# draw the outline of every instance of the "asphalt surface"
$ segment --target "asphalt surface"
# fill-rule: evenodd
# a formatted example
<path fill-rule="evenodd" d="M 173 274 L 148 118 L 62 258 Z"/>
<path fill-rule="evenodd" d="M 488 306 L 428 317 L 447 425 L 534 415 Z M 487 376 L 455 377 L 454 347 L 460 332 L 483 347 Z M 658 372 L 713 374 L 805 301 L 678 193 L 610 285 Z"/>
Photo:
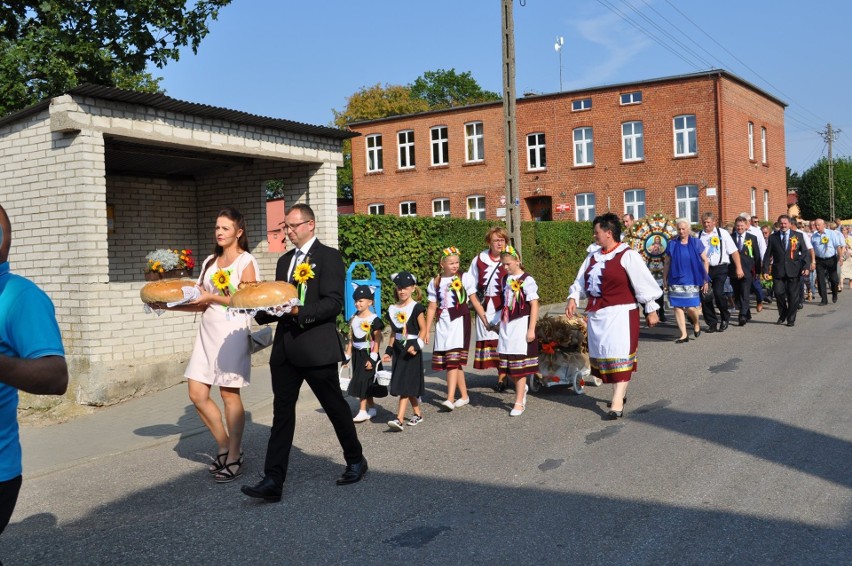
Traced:
<path fill-rule="evenodd" d="M 630 385 L 624 419 L 603 421 L 611 386 L 587 387 L 584 396 L 556 386 L 531 396 L 524 416 L 509 418 L 513 394 L 493 392 L 494 374 L 468 371 L 472 403 L 449 414 L 438 410 L 446 388 L 439 375 L 429 371 L 423 423 L 396 434 L 385 426 L 395 410 L 395 398 L 382 399 L 378 417 L 357 427 L 371 469 L 363 481 L 350 487 L 334 485 L 344 463 L 332 429 L 309 390 L 299 401 L 296 437 L 282 503 L 266 505 L 242 496 L 239 486 L 259 480 L 271 416 L 268 369 L 256 367 L 245 397 L 249 418 L 245 440 L 245 476 L 231 484 L 215 485 L 206 471 L 206 454 L 216 451 L 181 386 L 54 426 L 22 428 L 25 481 L 11 524 L 0 538 L 0 559 L 6 564 L 506 564 L 519 562 L 561 564 L 849 564 L 852 553 L 852 437 L 849 329 L 852 291 L 846 291 L 835 306 L 806 305 L 795 328 L 776 326 L 774 304 L 747 324 L 676 346 L 673 322 L 641 331 L 639 370 Z"/>

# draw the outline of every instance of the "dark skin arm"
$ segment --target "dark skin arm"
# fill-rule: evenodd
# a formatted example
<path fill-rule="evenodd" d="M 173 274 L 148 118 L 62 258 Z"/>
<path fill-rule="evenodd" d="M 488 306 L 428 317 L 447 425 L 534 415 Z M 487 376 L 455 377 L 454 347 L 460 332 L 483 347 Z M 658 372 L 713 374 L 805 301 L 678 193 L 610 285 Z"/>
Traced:
<path fill-rule="evenodd" d="M 25 359 L 0 355 L 0 382 L 4 383 L 15 388 L 28 393 L 42 395 L 61 395 L 66 392 L 68 383 L 68 372 L 65 358 L 61 356 L 48 356 L 32 359 Z"/>

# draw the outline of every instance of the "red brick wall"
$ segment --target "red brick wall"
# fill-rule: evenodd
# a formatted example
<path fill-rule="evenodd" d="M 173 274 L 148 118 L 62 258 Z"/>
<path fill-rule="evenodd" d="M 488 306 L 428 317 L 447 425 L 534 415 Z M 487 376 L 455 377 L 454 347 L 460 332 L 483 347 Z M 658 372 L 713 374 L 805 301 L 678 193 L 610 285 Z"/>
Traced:
<path fill-rule="evenodd" d="M 636 85 L 629 88 L 609 88 L 521 99 L 517 104 L 520 198 L 551 197 L 553 220 L 575 219 L 575 194 L 595 192 L 596 212 L 624 212 L 624 190 L 645 188 L 647 213 L 675 214 L 675 186 L 687 184 L 699 185 L 699 210 L 720 213 L 723 221 L 732 220 L 740 211 L 750 211 L 750 187 L 758 188 L 758 215 L 762 217 L 762 190 L 770 190 L 770 214 L 781 214 L 785 189 L 783 107 L 726 77 L 720 79 L 721 117 L 717 115 L 717 77 L 699 76 Z M 421 217 L 431 215 L 433 198 L 449 198 L 452 217 L 465 217 L 467 195 L 486 194 L 486 217 L 495 219 L 501 196 L 505 195 L 502 110 L 500 103 L 384 120 L 352 128 L 363 135 L 352 140 L 355 213 L 366 213 L 370 203 L 384 202 L 386 214 L 398 214 L 400 201 L 415 200 Z M 684 114 L 696 114 L 697 156 L 674 158 L 673 117 Z M 634 120 L 643 121 L 645 160 L 638 162 L 622 162 L 621 123 Z M 479 165 L 464 164 L 464 123 L 482 120 L 485 138 L 485 161 Z M 573 167 L 573 130 L 578 127 L 593 127 L 595 164 L 585 167 Z M 430 167 L 430 128 L 439 124 L 448 126 L 450 164 L 445 167 Z M 415 135 L 416 168 L 412 170 L 397 169 L 397 132 L 413 128 Z M 547 169 L 528 171 L 526 135 L 537 132 L 546 133 Z M 748 163 L 745 123 L 755 121 L 756 157 L 760 161 L 759 134 L 761 125 L 768 128 L 768 165 Z M 383 173 L 366 174 L 366 135 L 383 134 Z M 640 89 L 644 98 L 641 104 L 621 106 L 618 94 Z M 570 103 L 579 98 L 592 98 L 591 110 L 572 112 Z M 532 218 L 526 201 L 521 206 L 522 220 Z M 570 204 L 570 211 L 557 213 L 556 204 Z M 716 188 L 716 196 L 707 196 L 707 188 Z M 720 122 L 724 133 L 718 135 Z"/>

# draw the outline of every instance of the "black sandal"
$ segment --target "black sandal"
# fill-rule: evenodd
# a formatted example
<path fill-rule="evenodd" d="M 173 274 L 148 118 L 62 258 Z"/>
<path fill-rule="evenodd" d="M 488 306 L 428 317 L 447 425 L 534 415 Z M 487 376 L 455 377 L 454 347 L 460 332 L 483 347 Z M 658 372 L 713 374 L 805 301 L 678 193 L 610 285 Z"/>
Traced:
<path fill-rule="evenodd" d="M 225 453 L 221 453 L 216 456 L 216 458 L 211 458 L 213 462 L 208 468 L 208 472 L 212 475 L 219 473 L 225 466 L 227 458 L 229 452 L 226 451 Z"/>
<path fill-rule="evenodd" d="M 229 464 L 226 463 L 220 471 L 215 474 L 214 479 L 216 483 L 228 483 L 240 477 L 242 473 L 243 458 L 241 457 L 240 459 Z M 236 466 L 237 468 L 236 472 L 232 471 L 232 467 Z"/>

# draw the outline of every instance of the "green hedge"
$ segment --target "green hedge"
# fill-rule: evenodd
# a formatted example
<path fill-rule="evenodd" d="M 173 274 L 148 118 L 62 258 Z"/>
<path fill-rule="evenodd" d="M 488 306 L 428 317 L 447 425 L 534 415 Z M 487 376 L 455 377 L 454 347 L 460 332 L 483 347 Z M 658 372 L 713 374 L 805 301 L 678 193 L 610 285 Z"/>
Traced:
<path fill-rule="evenodd" d="M 495 221 L 483 221 L 447 218 L 403 218 L 386 215 L 352 215 L 339 217 L 339 247 L 347 266 L 354 261 L 368 261 L 372 263 L 382 284 L 382 304 L 384 308 L 394 302 L 389 274 L 404 270 L 412 271 L 424 292 L 428 280 L 440 272 L 441 249 L 454 245 L 461 250 L 462 270 L 466 270 L 474 256 L 486 248 L 484 237 L 489 227 L 503 223 Z M 523 262 L 525 269 L 538 281 L 542 304 L 562 302 L 586 254 L 585 250 L 592 240 L 592 227 L 590 222 L 523 222 L 522 227 Z M 353 275 L 356 279 L 367 278 L 367 270 L 356 269 Z"/>

